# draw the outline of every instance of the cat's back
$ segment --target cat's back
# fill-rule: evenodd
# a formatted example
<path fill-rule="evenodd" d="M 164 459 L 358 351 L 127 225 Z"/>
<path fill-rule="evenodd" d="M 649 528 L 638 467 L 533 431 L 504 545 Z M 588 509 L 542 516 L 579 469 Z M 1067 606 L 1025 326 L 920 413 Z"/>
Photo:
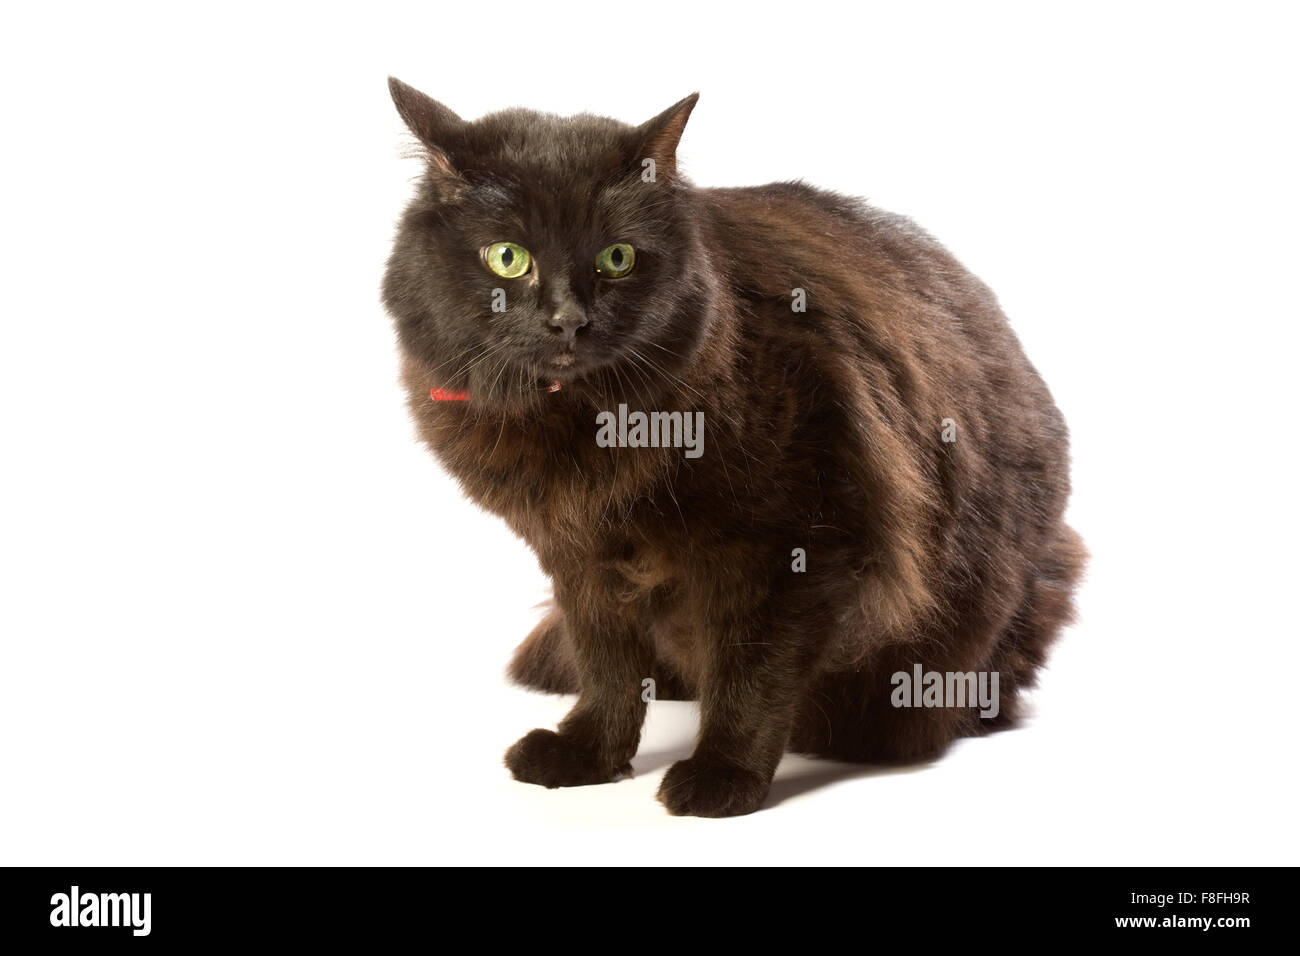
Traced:
<path fill-rule="evenodd" d="M 821 298 L 808 306 L 837 311 L 856 299 L 886 307 L 909 297 L 942 307 L 943 311 L 968 314 L 992 311 L 1001 319 L 993 294 L 933 237 L 909 218 L 877 208 L 861 200 L 793 181 L 750 187 L 699 190 L 707 216 L 708 240 L 719 267 L 743 296 L 791 300 L 795 289 L 803 289 L 809 297 L 821 292 Z"/>
<path fill-rule="evenodd" d="M 952 484 L 955 468 L 962 479 L 991 489 L 1016 471 L 1036 476 L 1024 510 L 1059 515 L 1068 492 L 1068 432 L 1049 391 L 1025 354 L 992 292 L 935 239 L 907 218 L 798 182 L 745 188 L 700 190 L 707 244 L 716 268 L 741 304 L 742 340 L 753 364 L 774 363 L 827 383 L 835 394 L 833 405 L 855 409 L 859 417 L 876 419 L 883 430 L 854 444 L 874 457 L 888 440 L 912 463 L 923 484 Z M 953 422 L 965 438 L 959 445 L 939 441 L 943 422 Z"/>
<path fill-rule="evenodd" d="M 991 290 L 930 234 L 908 218 L 870 206 L 865 202 L 794 181 L 751 187 L 699 190 L 706 240 L 715 268 L 747 308 L 748 338 L 795 352 L 808 349 L 826 356 L 854 355 L 864 376 L 875 367 L 888 386 L 926 420 L 954 404 L 984 408 L 992 426 L 1021 432 L 1026 429 L 1063 439 L 1063 423 L 1042 380 L 1026 356 Z"/>

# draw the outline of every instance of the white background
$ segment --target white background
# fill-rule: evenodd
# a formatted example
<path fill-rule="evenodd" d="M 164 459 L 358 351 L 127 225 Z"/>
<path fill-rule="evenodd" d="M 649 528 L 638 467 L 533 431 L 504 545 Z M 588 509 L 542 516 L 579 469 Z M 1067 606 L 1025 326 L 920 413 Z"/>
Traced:
<path fill-rule="evenodd" d="M 1295 414 L 1297 187 L 1295 20 L 1283 4 L 902 5 L 580 3 L 397 6 L 113 5 L 11 8 L 0 41 L 0 329 L 0 594 L 0 864 L 710 862 L 1296 864 Z M 467 501 L 412 436 L 378 289 L 394 223 L 418 173 L 384 84 L 391 72 L 470 117 L 513 105 L 642 121 L 695 89 L 702 95 L 680 149 L 684 168 L 701 185 L 739 185 L 799 177 L 916 217 L 993 287 L 1073 427 L 1076 488 L 1071 518 L 1094 551 L 1078 624 L 1062 638 L 1024 729 L 959 744 L 939 762 L 888 773 L 788 757 L 761 813 L 724 821 L 670 818 L 652 796 L 665 767 L 689 752 L 696 716 L 691 704 L 654 703 L 633 780 L 555 792 L 510 781 L 502 752 L 533 726 L 553 726 L 569 703 L 507 686 L 501 675 L 511 650 L 533 624 L 547 585 L 525 545 Z"/>

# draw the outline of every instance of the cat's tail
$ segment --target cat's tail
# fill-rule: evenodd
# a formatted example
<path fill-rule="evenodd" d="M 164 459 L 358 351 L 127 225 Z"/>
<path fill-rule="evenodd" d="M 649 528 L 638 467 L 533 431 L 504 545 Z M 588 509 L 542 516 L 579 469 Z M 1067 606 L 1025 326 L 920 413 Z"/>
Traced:
<path fill-rule="evenodd" d="M 571 646 L 564 632 L 564 618 L 559 610 L 552 606 L 543 619 L 515 650 L 507 670 L 508 676 L 514 681 L 528 688 L 554 694 L 578 693 L 579 687 L 578 669 Z"/>
<path fill-rule="evenodd" d="M 510 679 L 527 688 L 553 694 L 575 694 L 579 692 L 580 682 L 578 665 L 566 629 L 565 617 L 559 609 L 551 606 L 541 621 L 516 649 L 507 670 Z M 651 668 L 655 699 L 683 701 L 697 698 L 695 688 L 663 661 L 656 661 Z M 636 690 L 644 691 L 644 684 Z"/>
<path fill-rule="evenodd" d="M 1062 629 L 1075 619 L 1074 592 L 1083 574 L 1089 555 L 1081 537 L 1073 529 L 1062 523 L 1056 536 L 1035 562 L 1022 602 L 994 652 L 990 670 L 999 672 L 1000 696 L 1005 703 L 997 717 L 988 721 L 978 721 L 978 733 L 1015 725 L 1021 691 L 1032 687 L 1052 645 Z"/>

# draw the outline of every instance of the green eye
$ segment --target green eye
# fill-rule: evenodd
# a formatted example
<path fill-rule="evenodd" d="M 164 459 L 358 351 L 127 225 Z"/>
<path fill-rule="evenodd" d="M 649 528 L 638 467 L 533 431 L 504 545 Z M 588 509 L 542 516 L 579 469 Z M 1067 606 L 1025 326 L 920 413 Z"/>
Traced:
<path fill-rule="evenodd" d="M 618 243 L 604 249 L 595 257 L 595 267 L 598 274 L 607 278 L 618 278 L 626 275 L 633 269 L 636 257 L 634 247 L 625 243 Z"/>
<path fill-rule="evenodd" d="M 505 278 L 515 278 L 525 275 L 531 268 L 531 255 L 524 247 L 511 242 L 497 242 L 487 247 L 483 254 L 485 261 L 493 273 Z"/>

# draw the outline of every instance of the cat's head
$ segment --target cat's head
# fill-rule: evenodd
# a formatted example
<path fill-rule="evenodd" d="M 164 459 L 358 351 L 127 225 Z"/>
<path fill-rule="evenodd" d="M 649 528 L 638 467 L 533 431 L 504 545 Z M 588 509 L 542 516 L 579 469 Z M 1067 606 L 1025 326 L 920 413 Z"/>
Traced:
<path fill-rule="evenodd" d="M 472 402 L 534 404 L 552 383 L 603 398 L 642 395 L 688 363 L 707 323 L 712 278 L 700 238 L 693 193 L 676 172 L 676 147 L 696 98 L 694 94 L 638 127 L 587 114 L 565 118 L 515 108 L 467 122 L 441 104 L 395 79 L 389 86 L 400 116 L 420 142 L 427 169 L 400 224 L 384 283 L 384 301 L 394 317 L 403 350 L 444 386 L 468 391 Z"/>

